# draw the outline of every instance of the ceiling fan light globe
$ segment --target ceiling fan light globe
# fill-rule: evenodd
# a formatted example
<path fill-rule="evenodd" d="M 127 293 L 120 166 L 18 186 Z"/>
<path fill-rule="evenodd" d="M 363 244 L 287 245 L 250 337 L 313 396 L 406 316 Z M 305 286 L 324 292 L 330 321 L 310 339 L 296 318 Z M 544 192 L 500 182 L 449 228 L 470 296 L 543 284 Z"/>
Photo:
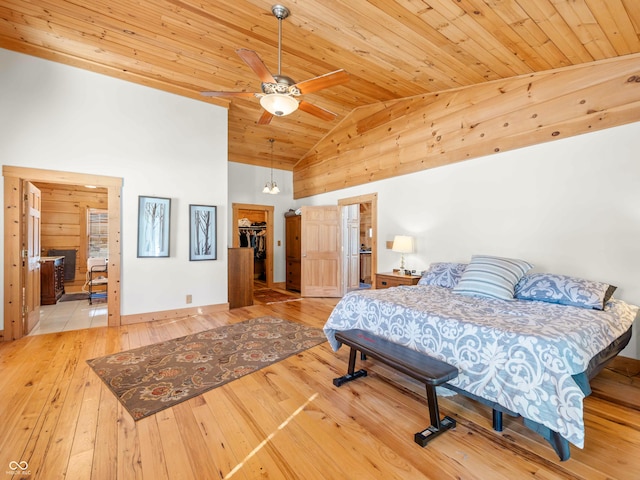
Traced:
<path fill-rule="evenodd" d="M 278 116 L 286 116 L 298 109 L 298 103 L 296 99 L 289 95 L 274 93 L 272 94 L 265 95 L 260 98 L 260 105 L 267 111 L 273 115 Z"/>

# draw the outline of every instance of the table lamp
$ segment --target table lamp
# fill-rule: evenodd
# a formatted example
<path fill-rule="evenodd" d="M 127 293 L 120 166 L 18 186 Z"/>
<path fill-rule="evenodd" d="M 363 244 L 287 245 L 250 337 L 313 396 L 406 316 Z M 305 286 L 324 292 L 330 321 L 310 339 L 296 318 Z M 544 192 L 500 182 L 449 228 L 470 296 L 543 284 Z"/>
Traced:
<path fill-rule="evenodd" d="M 401 273 L 405 273 L 404 256 L 405 253 L 412 253 L 414 246 L 414 241 L 413 237 L 409 236 L 399 235 L 395 235 L 392 247 L 392 251 L 401 253 L 401 260 L 400 269 Z"/>

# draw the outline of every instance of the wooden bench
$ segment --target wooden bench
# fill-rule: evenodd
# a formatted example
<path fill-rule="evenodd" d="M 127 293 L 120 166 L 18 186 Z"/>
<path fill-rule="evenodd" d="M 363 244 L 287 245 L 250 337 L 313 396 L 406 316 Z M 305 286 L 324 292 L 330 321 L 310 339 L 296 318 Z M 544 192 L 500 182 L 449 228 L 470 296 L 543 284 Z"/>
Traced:
<path fill-rule="evenodd" d="M 415 434 L 414 441 L 423 447 L 431 440 L 445 431 L 455 427 L 456 421 L 446 415 L 441 421 L 438 407 L 436 387 L 456 377 L 458 373 L 456 367 L 422 353 L 384 339 L 359 329 L 336 332 L 335 337 L 338 341 L 350 347 L 350 353 L 347 375 L 333 379 L 333 384 L 337 387 L 361 377 L 367 376 L 367 371 L 363 369 L 355 371 L 356 352 L 360 350 L 363 361 L 367 355 L 425 384 L 430 416 L 431 425 L 426 429 Z"/>

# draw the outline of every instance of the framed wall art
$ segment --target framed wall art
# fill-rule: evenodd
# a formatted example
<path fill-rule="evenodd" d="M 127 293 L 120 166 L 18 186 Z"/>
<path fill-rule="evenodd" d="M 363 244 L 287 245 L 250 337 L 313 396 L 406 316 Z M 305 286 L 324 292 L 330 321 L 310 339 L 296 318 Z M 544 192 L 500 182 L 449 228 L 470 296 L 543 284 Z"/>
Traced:
<path fill-rule="evenodd" d="M 137 257 L 143 258 L 148 257 L 169 257 L 170 253 L 170 221 L 171 199 L 166 198 L 143 196 L 139 196 L 138 223 L 138 242 Z"/>
<path fill-rule="evenodd" d="M 216 206 L 198 205 L 189 205 L 190 213 L 189 212 L 190 223 L 190 246 L 189 257 L 190 261 L 213 260 L 217 260 L 217 227 L 216 223 L 217 219 L 217 215 Z"/>

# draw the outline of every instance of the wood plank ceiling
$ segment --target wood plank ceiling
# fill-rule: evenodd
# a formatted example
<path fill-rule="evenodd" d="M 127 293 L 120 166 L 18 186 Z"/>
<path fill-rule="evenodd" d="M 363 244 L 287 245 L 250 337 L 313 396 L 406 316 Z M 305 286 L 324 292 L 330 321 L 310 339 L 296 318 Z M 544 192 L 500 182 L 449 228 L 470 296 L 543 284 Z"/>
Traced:
<path fill-rule="evenodd" d="M 349 83 L 305 95 L 304 100 L 339 114 L 336 120 L 326 122 L 301 111 L 274 120 L 268 125 L 255 124 L 262 112 L 257 98 L 211 99 L 200 95 L 201 90 L 260 91 L 260 81 L 235 52 L 239 47 L 256 51 L 273 74 L 277 73 L 278 22 L 271 12 L 274 0 L 235 0 L 229 3 L 210 0 L 4 0 L 0 6 L 0 46 L 204 101 L 229 106 L 229 161 L 270 166 L 269 138 L 274 138 L 274 167 L 289 170 L 356 107 L 457 88 L 640 52 L 640 1 L 634 0 L 354 0 L 339 2 L 308 0 L 283 3 L 292 13 L 283 23 L 282 73 L 300 82 L 341 68 L 350 74 Z"/>

